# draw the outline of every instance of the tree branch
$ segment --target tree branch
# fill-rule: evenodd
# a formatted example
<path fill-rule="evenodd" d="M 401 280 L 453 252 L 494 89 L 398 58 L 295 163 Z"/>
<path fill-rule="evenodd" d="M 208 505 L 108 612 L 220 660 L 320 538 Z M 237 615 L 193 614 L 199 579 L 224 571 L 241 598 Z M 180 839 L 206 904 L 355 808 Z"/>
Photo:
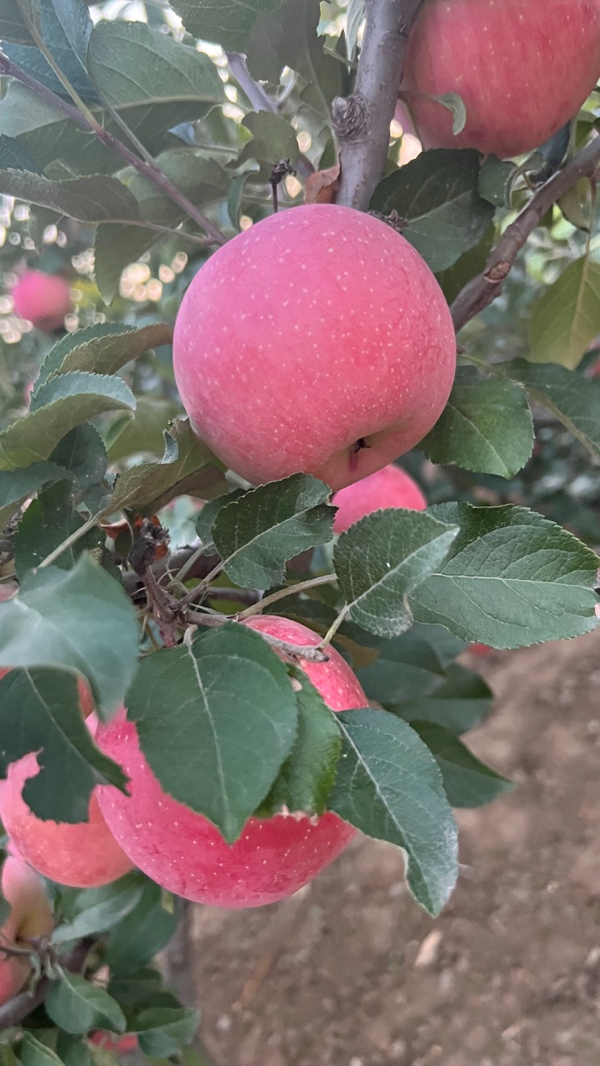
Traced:
<path fill-rule="evenodd" d="M 451 305 L 451 312 L 456 332 L 460 330 L 470 319 L 483 310 L 500 294 L 503 284 L 513 265 L 517 255 L 548 210 L 571 188 L 583 177 L 593 178 L 595 172 L 600 163 L 600 136 L 596 135 L 568 164 L 537 191 L 512 224 L 508 226 L 489 257 L 484 271 L 467 283 Z"/>
<path fill-rule="evenodd" d="M 354 91 L 350 97 L 333 99 L 332 116 L 340 146 L 341 182 L 335 202 L 364 211 L 368 209 L 372 194 L 384 171 L 390 141 L 390 125 L 393 117 L 407 49 L 409 33 L 423 0 L 367 0 L 366 28 L 360 54 Z"/>
<path fill-rule="evenodd" d="M 43 1002 L 53 982 L 49 977 L 43 977 L 38 983 L 34 992 L 22 991 L 0 1007 L 0 1031 L 16 1026 Z M 65 959 L 61 960 L 62 967 L 72 973 L 81 973 L 88 955 L 95 942 L 94 938 L 86 937 L 79 941 Z"/>
<path fill-rule="evenodd" d="M 154 161 L 150 162 L 142 159 L 94 119 L 91 121 L 76 108 L 39 82 L 7 57 L 0 53 L 0 73 L 13 77 L 87 132 L 91 132 L 110 150 L 139 172 L 165 195 L 178 205 L 191 219 L 197 223 L 211 239 L 211 243 L 222 245 L 227 239 L 170 180 Z"/>

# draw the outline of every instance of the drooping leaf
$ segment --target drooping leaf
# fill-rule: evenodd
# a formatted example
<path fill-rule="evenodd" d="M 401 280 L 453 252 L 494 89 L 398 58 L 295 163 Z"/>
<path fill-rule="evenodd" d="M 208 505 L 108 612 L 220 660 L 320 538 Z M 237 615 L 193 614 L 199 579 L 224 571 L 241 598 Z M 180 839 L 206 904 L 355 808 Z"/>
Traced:
<path fill-rule="evenodd" d="M 576 368 L 600 330 L 600 264 L 585 256 L 568 265 L 558 279 L 544 293 L 534 306 L 529 322 L 528 332 L 530 348 L 528 359 L 536 363 L 557 363 L 570 369 Z"/>
<path fill-rule="evenodd" d="M 503 381 L 493 377 L 483 378 L 473 367 L 459 367 L 448 402 L 439 420 L 420 445 L 428 458 L 436 463 L 455 464 L 469 470 L 511 478 L 524 466 L 531 454 L 534 439 L 532 419 L 524 388 L 515 382 Z"/>
<path fill-rule="evenodd" d="M 500 795 L 514 788 L 511 781 L 477 759 L 451 731 L 438 724 L 415 721 L 412 726 L 431 751 L 441 771 L 444 788 L 451 807 L 474 808 L 492 801 Z"/>
<path fill-rule="evenodd" d="M 227 488 L 222 465 L 193 433 L 187 419 L 179 417 L 165 433 L 165 453 L 161 462 L 145 463 L 131 468 L 121 475 L 116 485 L 113 500 L 115 509 L 133 506 L 141 513 L 154 514 L 174 497 L 188 493 L 207 499 L 217 496 Z"/>
<path fill-rule="evenodd" d="M 550 640 L 577 636 L 595 628 L 598 622 L 594 612 L 597 598 L 593 590 L 599 557 L 559 525 L 523 507 L 473 507 L 468 504 L 448 504 L 431 509 L 441 518 L 460 522 L 461 530 L 446 561 L 407 595 L 414 617 L 423 622 L 443 624 L 461 639 L 485 643 L 497 648 L 514 648 Z"/>
<path fill-rule="evenodd" d="M 522 359 L 517 359 L 497 365 L 499 371 L 524 384 L 532 400 L 551 411 L 575 437 L 579 440 L 595 459 L 600 459 L 600 379 L 589 380 L 562 367 L 555 365 L 534 365 Z"/>
<path fill-rule="evenodd" d="M 371 209 L 388 216 L 394 210 L 402 221 L 402 234 L 419 252 L 434 272 L 444 271 L 453 265 L 463 253 L 478 245 L 489 226 L 494 213 L 493 206 L 481 197 L 478 190 L 480 156 L 474 150 L 436 149 L 422 153 L 416 158 L 383 179 L 377 187 L 371 201 Z"/>
<path fill-rule="evenodd" d="M 406 602 L 406 595 L 440 564 L 445 557 L 457 533 L 457 527 L 423 513 L 399 509 L 389 509 L 365 517 L 341 535 L 334 553 L 334 566 L 352 620 L 368 631 L 384 637 L 396 636 L 408 629 L 412 621 Z"/>
<path fill-rule="evenodd" d="M 24 1066 L 63 1066 L 62 1061 L 56 1053 L 49 1047 L 36 1038 L 31 1032 L 25 1032 L 23 1038 L 19 1053 L 19 1059 L 15 1059 L 15 1063 L 20 1063 Z"/>
<path fill-rule="evenodd" d="M 103 1028 L 118 1033 L 124 1033 L 127 1023 L 122 1010 L 117 1002 L 103 989 L 80 976 L 63 970 L 59 979 L 53 983 L 45 999 L 45 1009 L 56 1025 L 70 1033 L 86 1033 L 93 1028 Z"/>
<path fill-rule="evenodd" d="M 41 666 L 61 668 L 83 675 L 89 681 L 101 714 L 105 717 L 121 703 L 135 673 L 138 648 L 138 629 L 134 607 L 119 584 L 86 556 L 82 556 L 72 570 L 64 571 L 52 566 L 26 575 L 18 596 L 0 605 L 0 666 Z"/>
<path fill-rule="evenodd" d="M 13 423 L 0 434 L 0 470 L 12 470 L 18 466 L 27 466 L 33 462 L 46 460 L 58 443 L 70 430 L 97 415 L 109 411 L 135 409 L 135 397 L 121 377 L 76 372 L 57 377 L 45 383 L 38 391 L 36 410 Z"/>
<path fill-rule="evenodd" d="M 87 821 L 90 795 L 96 784 L 113 784 L 122 788 L 127 780 L 120 767 L 95 748 L 82 718 L 75 679 L 63 671 L 38 669 L 28 670 L 13 669 L 0 680 L 0 697 L 2 705 L 2 717 L 0 721 L 0 776 L 5 777 L 8 766 L 30 752 L 38 753 L 40 772 L 26 781 L 23 791 L 24 800 L 39 818 L 74 823 Z"/>
<path fill-rule="evenodd" d="M 147 1055 L 157 1058 L 163 1058 L 175 1054 L 193 1039 L 200 1021 L 200 1012 L 192 1008 L 153 1008 L 140 1012 L 135 1023 L 135 1030 L 138 1035 L 140 1049 Z"/>
<path fill-rule="evenodd" d="M 267 794 L 283 762 L 291 752 L 297 729 L 297 704 L 285 667 L 259 635 L 240 625 L 227 624 L 179 647 L 162 651 L 143 659 L 127 702 L 129 717 L 136 721 L 142 750 L 164 789 L 181 802 L 210 819 L 231 843 L 239 836 L 245 822 Z"/>
<path fill-rule="evenodd" d="M 453 662 L 448 668 L 446 675 L 439 685 L 427 693 L 412 699 L 394 700 L 382 700 L 387 709 L 412 724 L 416 720 L 438 724 L 457 735 L 467 732 L 481 722 L 492 710 L 493 693 L 481 676 Z"/>
<path fill-rule="evenodd" d="M 331 492 L 328 486 L 310 475 L 297 474 L 283 480 L 257 487 L 220 509 L 212 525 L 212 539 L 224 562 L 224 568 L 231 579 L 241 586 L 266 589 L 284 580 L 284 562 L 305 550 L 332 540 L 334 511 L 328 504 Z"/>
<path fill-rule="evenodd" d="M 343 736 L 343 755 L 338 765 L 338 774 L 327 806 L 368 835 L 389 841 L 405 849 L 408 857 L 407 882 L 414 897 L 429 914 L 437 915 L 449 898 L 457 879 L 457 831 L 453 816 L 442 786 L 441 774 L 433 757 L 419 736 L 406 723 L 384 711 L 358 710 L 338 714 Z"/>
<path fill-rule="evenodd" d="M 79 939 L 85 936 L 106 932 L 121 923 L 131 913 L 135 911 L 147 886 L 138 873 L 130 874 L 107 886 L 103 886 L 99 889 L 88 889 L 79 893 L 76 902 L 78 913 L 70 920 L 62 923 L 53 931 L 53 943 L 59 944 Z"/>

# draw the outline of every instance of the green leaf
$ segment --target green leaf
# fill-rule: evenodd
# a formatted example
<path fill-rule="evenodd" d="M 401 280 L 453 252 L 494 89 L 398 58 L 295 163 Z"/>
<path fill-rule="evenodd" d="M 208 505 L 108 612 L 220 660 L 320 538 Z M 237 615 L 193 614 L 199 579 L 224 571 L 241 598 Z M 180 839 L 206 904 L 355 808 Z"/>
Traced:
<path fill-rule="evenodd" d="M 547 364 L 535 366 L 523 359 L 516 359 L 509 362 L 497 364 L 497 369 L 525 386 L 532 400 L 551 411 L 591 454 L 594 459 L 600 459 L 600 379 L 589 380 L 560 366 Z"/>
<path fill-rule="evenodd" d="M 93 25 L 86 3 L 82 0 L 51 0 L 53 10 L 66 36 L 73 51 L 83 63 L 87 49 L 90 35 Z"/>
<path fill-rule="evenodd" d="M 231 178 L 231 173 L 214 160 L 203 155 L 195 148 L 178 148 L 161 152 L 157 159 L 158 166 L 185 196 L 198 206 L 204 206 L 212 202 L 226 198 Z M 176 225 L 186 217 L 186 213 L 152 183 L 139 173 L 135 173 L 129 185 L 129 190 L 137 200 L 142 218 L 170 226 Z"/>
<path fill-rule="evenodd" d="M 39 489 L 62 480 L 72 478 L 72 473 L 56 463 L 52 462 L 41 462 L 11 471 L 0 471 L 0 529 L 3 529 L 5 525 L 26 499 L 31 496 Z"/>
<path fill-rule="evenodd" d="M 468 282 L 477 275 L 483 272 L 496 238 L 495 226 L 490 225 L 477 245 L 462 254 L 452 266 L 443 271 L 438 272 L 436 276 L 448 303 L 451 304 Z"/>
<path fill-rule="evenodd" d="M 513 162 L 500 160 L 495 155 L 488 155 L 482 164 L 478 186 L 480 195 L 496 207 L 505 208 L 510 208 L 510 190 L 511 182 L 517 168 Z"/>
<path fill-rule="evenodd" d="M 49 1047 L 36 1038 L 31 1032 L 24 1032 L 23 1038 L 19 1052 L 19 1057 L 18 1062 L 24 1066 L 63 1066 L 62 1061 L 56 1053 Z"/>
<path fill-rule="evenodd" d="M 547 288 L 542 297 L 536 302 L 530 318 L 528 331 L 530 348 L 528 359 L 536 363 L 557 363 L 570 369 L 576 368 L 600 330 L 600 264 L 585 256 L 568 265 L 556 282 Z"/>
<path fill-rule="evenodd" d="M 223 466 L 194 434 L 187 419 L 179 417 L 165 434 L 165 454 L 160 462 L 142 464 L 131 468 L 121 475 L 116 484 L 113 500 L 115 510 L 134 506 L 139 513 L 154 514 L 174 497 L 188 493 L 207 499 L 220 494 L 227 486 L 223 473 Z"/>
<path fill-rule="evenodd" d="M 112 976 L 124 976 L 132 973 L 150 961 L 170 940 L 177 925 L 177 916 L 175 912 L 166 910 L 162 902 L 162 888 L 148 881 L 143 889 L 140 900 L 133 909 L 112 927 L 106 948 L 106 961 Z"/>
<path fill-rule="evenodd" d="M 176 41 L 170 36 L 150 29 L 144 22 L 101 21 L 92 31 L 87 52 L 88 72 L 93 82 L 109 105 L 116 108 L 146 109 L 158 99 L 173 108 L 172 125 L 203 116 L 212 106 L 226 102 L 223 85 L 213 61 L 193 47 Z"/>
<path fill-rule="evenodd" d="M 324 38 L 318 36 L 317 30 L 320 20 L 320 0 L 288 0 L 273 14 L 264 14 L 256 20 L 250 33 L 246 51 L 249 68 L 254 77 L 278 83 L 283 67 L 289 66 L 299 74 L 308 84 L 301 98 L 326 121 L 330 122 L 329 105 L 334 96 L 339 94 L 341 86 L 340 64 L 324 52 Z"/>
<path fill-rule="evenodd" d="M 412 724 L 416 720 L 438 724 L 455 734 L 459 735 L 468 731 L 481 722 L 492 710 L 493 694 L 481 676 L 454 663 L 449 666 L 445 677 L 435 689 L 419 697 L 398 702 L 391 700 L 382 700 L 387 709 Z"/>
<path fill-rule="evenodd" d="M 0 434 L 0 470 L 11 470 L 18 466 L 26 466 L 33 462 L 47 459 L 60 440 L 74 427 L 99 414 L 109 411 L 135 409 L 135 397 L 122 379 L 112 376 L 76 372 L 60 376 L 49 381 L 37 391 L 37 409 L 15 422 Z"/>
<path fill-rule="evenodd" d="M 140 1048 L 146 1055 L 161 1058 L 175 1054 L 184 1046 L 190 1043 L 196 1033 L 200 1020 L 200 1012 L 192 1008 L 154 1008 L 140 1012 L 135 1024 L 135 1030 L 138 1034 Z"/>
<path fill-rule="evenodd" d="M 128 265 L 135 262 L 160 239 L 158 234 L 147 229 L 131 226 L 98 225 L 94 243 L 94 278 L 101 297 L 107 306 L 111 304 L 118 292 L 122 272 Z"/>
<path fill-rule="evenodd" d="M 110 488 L 106 480 L 107 466 L 106 448 L 100 435 L 91 423 L 84 423 L 70 431 L 59 443 L 51 454 L 51 460 L 65 467 L 69 475 L 73 480 L 73 487 L 76 501 L 84 504 L 90 514 L 98 513 L 106 503 Z"/>
<path fill-rule="evenodd" d="M 74 507 L 72 485 L 65 480 L 47 488 L 30 505 L 20 521 L 14 540 L 14 562 L 18 579 L 22 581 L 27 571 L 39 566 L 45 557 L 85 523 Z M 69 570 L 84 551 L 93 551 L 97 558 L 101 557 L 105 537 L 100 527 L 94 527 L 62 553 L 55 562 L 55 566 Z"/>
<path fill-rule="evenodd" d="M 97 175 L 61 181 L 52 181 L 45 177 L 22 170 L 2 170 L 0 174 L 0 191 L 5 195 L 11 196 L 33 204 L 59 212 L 82 222 L 93 223 L 110 220 L 130 220 L 139 218 L 138 203 L 127 188 L 117 179 L 109 176 Z"/>
<path fill-rule="evenodd" d="M 245 116 L 241 124 L 252 133 L 252 140 L 245 145 L 239 159 L 240 164 L 249 159 L 255 159 L 269 170 L 279 161 L 287 158 L 293 168 L 298 160 L 299 151 L 296 133 L 288 119 L 282 115 L 264 111 L 258 113 L 252 112 Z"/>
<path fill-rule="evenodd" d="M 458 93 L 452 92 L 447 92 L 440 95 L 428 95 L 428 98 L 436 101 L 452 113 L 453 118 L 452 131 L 453 135 L 456 136 L 463 131 L 466 122 L 467 114 L 466 108 L 462 98 Z"/>
<path fill-rule="evenodd" d="M 268 15 L 280 7 L 284 0 L 233 0 L 228 4 L 223 4 L 221 0 L 174 0 L 171 6 L 182 19 L 185 27 L 192 36 L 221 45 L 224 49 L 245 52 L 249 33 L 260 13 Z"/>
<path fill-rule="evenodd" d="M 465 645 L 440 626 L 426 626 L 417 623 L 400 636 L 389 639 L 368 635 L 351 626 L 349 632 L 359 640 L 367 640 L 379 652 L 375 661 L 358 670 L 359 679 L 369 698 L 385 704 L 417 699 L 429 694 L 443 682 L 449 666 Z"/>
<path fill-rule="evenodd" d="M 143 395 L 137 398 L 137 407 L 133 418 L 126 414 L 117 416 L 111 426 L 107 434 L 107 441 L 111 463 L 116 463 L 133 455 L 160 456 L 164 453 L 164 428 L 176 415 L 180 406 L 172 401 L 157 399 Z"/>
<path fill-rule="evenodd" d="M 348 4 L 346 18 L 346 29 L 345 31 L 347 56 L 349 60 L 353 59 L 356 50 L 360 27 L 365 17 L 366 0 L 348 0 Z"/>
<path fill-rule="evenodd" d="M 371 209 L 387 216 L 394 211 L 407 223 L 402 225 L 402 233 L 423 257 L 434 272 L 444 271 L 456 263 L 463 253 L 477 246 L 489 226 L 494 213 L 493 206 L 479 195 L 478 188 L 480 157 L 474 150 L 436 149 L 424 152 L 403 167 L 396 169 L 379 183 L 371 200 Z"/>
<path fill-rule="evenodd" d="M 459 367 L 448 402 L 439 420 L 420 445 L 428 458 L 435 463 L 455 464 L 469 470 L 511 478 L 523 467 L 530 457 L 534 441 L 533 424 L 524 387 L 515 382 L 504 381 L 494 377 L 483 378 L 473 367 Z"/>
<path fill-rule="evenodd" d="M 26 21 L 14 0 L 0 0 L 0 39 L 3 41 L 13 41 L 30 46 L 33 42 Z"/>
<path fill-rule="evenodd" d="M 336 715 L 343 733 L 343 753 L 339 763 L 337 776 L 328 807 L 370 836 L 389 841 L 405 849 L 408 858 L 407 881 L 413 896 L 429 914 L 436 916 L 447 901 L 454 887 L 458 873 L 456 825 L 442 786 L 441 774 L 432 755 L 418 735 L 404 722 L 385 711 L 355 710 Z"/>
<path fill-rule="evenodd" d="M 20 144 L 13 138 L 0 134 L 0 167 L 2 171 L 9 170 L 17 170 L 28 171 L 34 174 L 40 174 L 41 172 L 34 161 Z"/>
<path fill-rule="evenodd" d="M 56 1025 L 70 1033 L 83 1034 L 94 1028 L 103 1028 L 118 1033 L 125 1032 L 127 1022 L 119 1004 L 103 989 L 91 983 L 82 977 L 64 970 L 58 981 L 52 984 L 45 1000 L 45 1010 Z"/>
<path fill-rule="evenodd" d="M 219 496 L 205 504 L 196 521 L 196 531 L 198 536 L 205 546 L 213 545 L 212 528 L 215 521 L 218 515 L 222 509 L 245 494 L 245 490 L 239 488 L 220 496 Z"/>
<path fill-rule="evenodd" d="M 64 571 L 52 566 L 26 575 L 18 596 L 0 604 L 0 666 L 19 667 L 45 666 L 63 668 L 88 679 L 101 715 L 105 717 L 121 704 L 135 673 L 138 649 L 138 630 L 136 613 L 127 595 L 115 580 L 83 555 L 72 570 Z"/>
<path fill-rule="evenodd" d="M 321 815 L 327 807 L 327 800 L 332 788 L 341 751 L 341 736 L 336 720 L 318 692 L 302 671 L 294 670 L 294 677 L 302 687 L 296 694 L 298 706 L 298 732 L 291 754 L 283 764 L 279 774 L 265 801 L 261 805 L 258 813 L 262 817 L 268 817 L 284 808 L 292 812 L 302 811 L 312 815 Z"/>
<path fill-rule="evenodd" d="M 71 921 L 61 923 L 53 933 L 53 943 L 58 944 L 76 940 L 89 935 L 105 932 L 122 923 L 126 916 L 136 911 L 146 889 L 146 884 L 140 880 L 140 874 L 128 875 L 100 889 L 86 890 L 78 894 L 77 901 L 79 912 Z"/>
<path fill-rule="evenodd" d="M 442 624 L 461 639 L 485 643 L 497 648 L 514 648 L 550 640 L 573 637 L 592 630 L 598 625 L 595 610 L 597 599 L 593 589 L 598 561 L 596 554 L 558 525 L 523 507 L 473 507 L 465 503 L 438 506 L 432 511 L 442 519 L 460 521 L 461 528 L 448 557 L 439 568 L 407 595 L 415 618 L 423 622 Z"/>
<path fill-rule="evenodd" d="M 366 516 L 341 535 L 334 552 L 334 567 L 352 620 L 368 631 L 384 637 L 397 636 L 410 627 L 412 619 L 404 597 L 443 561 L 457 533 L 457 527 L 438 520 L 427 514 L 401 509 L 390 509 Z"/>
<path fill-rule="evenodd" d="M 14 669 L 0 680 L 0 698 L 2 709 L 0 724 L 0 776 L 5 777 L 8 766 L 30 752 L 37 752 L 40 772 L 26 781 L 22 797 L 39 818 L 72 823 L 87 821 L 90 795 L 96 784 L 114 784 L 122 789 L 127 779 L 119 766 L 96 749 L 81 716 L 75 679 L 62 671 L 37 669 L 31 671 Z"/>
<path fill-rule="evenodd" d="M 66 335 L 53 346 L 42 364 L 31 401 L 32 410 L 40 406 L 37 395 L 47 380 L 55 375 L 76 371 L 99 374 L 112 375 L 150 349 L 165 344 L 170 344 L 172 340 L 172 327 L 163 323 L 155 323 L 138 329 L 118 323 L 103 323 L 86 327 Z"/>
<path fill-rule="evenodd" d="M 465 808 L 479 807 L 495 799 L 500 795 L 515 788 L 511 781 L 487 766 L 474 756 L 450 730 L 433 723 L 416 721 L 411 724 L 433 754 L 440 769 L 447 798 L 452 807 Z"/>
<path fill-rule="evenodd" d="M 127 702 L 129 717 L 137 723 L 141 748 L 163 788 L 178 801 L 209 818 L 229 842 L 236 841 L 246 821 L 266 795 L 294 743 L 297 726 L 297 703 L 284 665 L 257 633 L 231 622 L 178 647 L 158 652 L 142 660 Z"/>
<path fill-rule="evenodd" d="M 248 492 L 219 510 L 212 526 L 212 537 L 217 550 L 223 559 L 225 571 L 234 582 L 244 587 L 267 589 L 283 580 L 285 562 L 306 549 L 327 543 L 333 536 L 334 509 L 327 504 L 332 492 L 328 486 L 310 475 L 296 474 L 283 480 L 258 487 Z"/>

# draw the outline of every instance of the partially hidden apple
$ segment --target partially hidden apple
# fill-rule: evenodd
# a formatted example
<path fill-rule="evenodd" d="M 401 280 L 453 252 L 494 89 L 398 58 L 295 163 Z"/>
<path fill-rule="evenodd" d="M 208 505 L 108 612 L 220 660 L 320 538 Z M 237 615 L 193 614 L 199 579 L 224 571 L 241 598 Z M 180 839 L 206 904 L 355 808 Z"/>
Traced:
<path fill-rule="evenodd" d="M 126 1053 L 135 1050 L 138 1045 L 138 1036 L 134 1033 L 125 1034 L 121 1036 L 114 1035 L 105 1030 L 97 1030 L 90 1035 L 89 1040 L 92 1045 L 99 1047 L 104 1050 L 116 1053 Z"/>
<path fill-rule="evenodd" d="M 410 34 L 408 51 L 400 90 L 424 147 L 471 148 L 506 159 L 541 146 L 575 115 L 592 90 L 600 74 L 600 0 L 425 0 Z M 459 135 L 453 136 L 453 115 L 449 109 L 433 97 L 449 93 L 460 94 L 466 108 L 466 123 Z M 401 104 L 396 117 L 406 129 L 406 108 Z"/>
<path fill-rule="evenodd" d="M 124 708 L 110 723 L 98 727 L 97 746 L 122 765 L 130 780 L 130 798 L 111 786 L 102 786 L 98 792 L 100 806 L 111 830 L 134 863 L 160 885 L 185 898 L 213 906 L 236 908 L 258 906 L 284 899 L 306 884 L 339 855 L 355 834 L 354 828 L 330 811 L 313 820 L 304 814 L 277 814 L 268 819 L 249 818 L 239 839 L 232 845 L 227 844 L 217 828 L 203 816 L 193 812 L 164 792 L 140 749 L 135 723 L 127 721 Z M 338 653 L 330 648 L 327 663 L 301 662 L 303 668 L 328 705 L 335 711 L 368 706 L 366 697 L 354 673 Z M 274 615 L 248 619 L 247 626 L 301 646 L 316 646 L 322 638 L 301 624 Z"/>
<path fill-rule="evenodd" d="M 21 276 L 11 290 L 14 310 L 17 315 L 31 322 L 37 328 L 45 332 L 51 332 L 63 325 L 65 316 L 73 309 L 73 303 L 69 284 L 65 278 L 59 275 L 51 275 L 38 270 L 27 270 Z"/>
<path fill-rule="evenodd" d="M 312 204 L 289 209 L 261 221 L 216 251 L 193 279 L 181 304 L 175 327 L 173 358 L 178 390 L 195 431 L 228 466 L 252 483 L 261 483 L 301 472 L 314 474 L 336 490 L 374 472 L 416 445 L 437 421 L 447 401 L 455 373 L 456 343 L 448 307 L 436 279 L 418 253 L 396 230 L 371 215 L 336 205 Z"/>
<path fill-rule="evenodd" d="M 404 508 L 414 510 L 424 510 L 427 506 L 427 502 L 418 485 L 404 470 L 392 463 L 380 470 L 334 494 L 331 502 L 338 507 L 334 522 L 334 532 L 340 534 L 366 515 L 381 509 L 392 508 Z"/>
<path fill-rule="evenodd" d="M 22 858 L 10 853 L 3 864 L 1 879 L 2 895 L 11 906 L 11 911 L 5 923 L 0 930 L 0 1004 L 4 1004 L 23 987 L 31 971 L 31 965 L 26 956 L 11 955 L 1 948 L 26 948 L 28 940 L 48 936 L 53 930 L 53 917 L 49 902 L 40 878 Z"/>
<path fill-rule="evenodd" d="M 21 794 L 26 781 L 40 772 L 36 753 L 30 753 L 8 766 L 7 779 L 0 781 L 0 820 L 21 856 L 38 872 L 58 883 L 79 888 L 96 887 L 109 883 L 124 875 L 132 868 L 132 864 L 110 832 L 99 807 L 95 788 L 90 798 L 87 821 L 73 824 L 41 819 L 32 812 Z M 86 720 L 93 735 L 97 726 L 95 714 Z"/>

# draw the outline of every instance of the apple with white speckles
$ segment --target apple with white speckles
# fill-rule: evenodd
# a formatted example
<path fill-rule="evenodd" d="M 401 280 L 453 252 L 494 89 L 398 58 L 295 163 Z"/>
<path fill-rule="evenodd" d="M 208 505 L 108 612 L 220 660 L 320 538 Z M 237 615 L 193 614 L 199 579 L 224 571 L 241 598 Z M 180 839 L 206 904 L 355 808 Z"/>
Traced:
<path fill-rule="evenodd" d="M 60 275 L 51 275 L 39 270 L 26 270 L 13 287 L 11 292 L 15 314 L 30 321 L 37 328 L 44 332 L 50 332 L 63 326 L 65 317 L 74 308 L 68 281 Z"/>
<path fill-rule="evenodd" d="M 600 0 L 425 0 L 413 27 L 400 90 L 425 148 L 477 148 L 481 153 L 507 158 L 538 148 L 572 118 L 590 94 L 600 74 Z M 429 98 L 452 92 L 461 95 L 467 114 L 465 128 L 455 137 L 452 132 L 453 116 L 446 106 Z M 405 112 L 402 103 L 396 115 L 402 124 Z"/>
<path fill-rule="evenodd" d="M 111 786 L 102 786 L 98 792 L 100 806 L 112 832 L 134 863 L 160 885 L 186 898 L 209 905 L 233 908 L 260 906 L 288 897 L 311 880 L 339 855 L 355 834 L 354 828 L 330 811 L 315 819 L 279 814 L 267 819 L 249 818 L 239 839 L 229 846 L 213 824 L 166 794 L 155 777 L 139 747 L 136 725 L 126 720 L 124 709 L 109 724 L 98 727 L 97 743 L 104 752 L 121 764 L 130 779 L 130 798 Z M 325 663 L 301 662 L 303 668 L 328 705 L 335 711 L 369 706 L 365 695 L 353 671 L 334 649 L 329 649 L 330 659 Z M 321 638 L 303 625 L 281 617 L 263 616 L 248 619 L 247 626 L 301 646 L 316 646 Z"/>
<path fill-rule="evenodd" d="M 334 518 L 334 533 L 341 533 L 365 516 L 379 510 L 389 508 L 403 508 L 411 510 L 424 510 L 427 506 L 427 502 L 417 483 L 401 468 L 392 463 L 380 470 L 334 494 L 331 503 L 339 508 Z"/>
<path fill-rule="evenodd" d="M 173 352 L 176 381 L 184 405 L 195 431 L 229 467 L 252 483 L 263 483 L 299 472 L 314 474 L 336 490 L 372 473 L 415 446 L 437 421 L 446 403 L 455 374 L 456 350 L 452 321 L 440 287 L 422 258 L 400 234 L 377 218 L 342 206 L 317 204 L 288 209 L 258 223 L 219 249 L 199 271 L 187 290 L 176 321 Z"/>

